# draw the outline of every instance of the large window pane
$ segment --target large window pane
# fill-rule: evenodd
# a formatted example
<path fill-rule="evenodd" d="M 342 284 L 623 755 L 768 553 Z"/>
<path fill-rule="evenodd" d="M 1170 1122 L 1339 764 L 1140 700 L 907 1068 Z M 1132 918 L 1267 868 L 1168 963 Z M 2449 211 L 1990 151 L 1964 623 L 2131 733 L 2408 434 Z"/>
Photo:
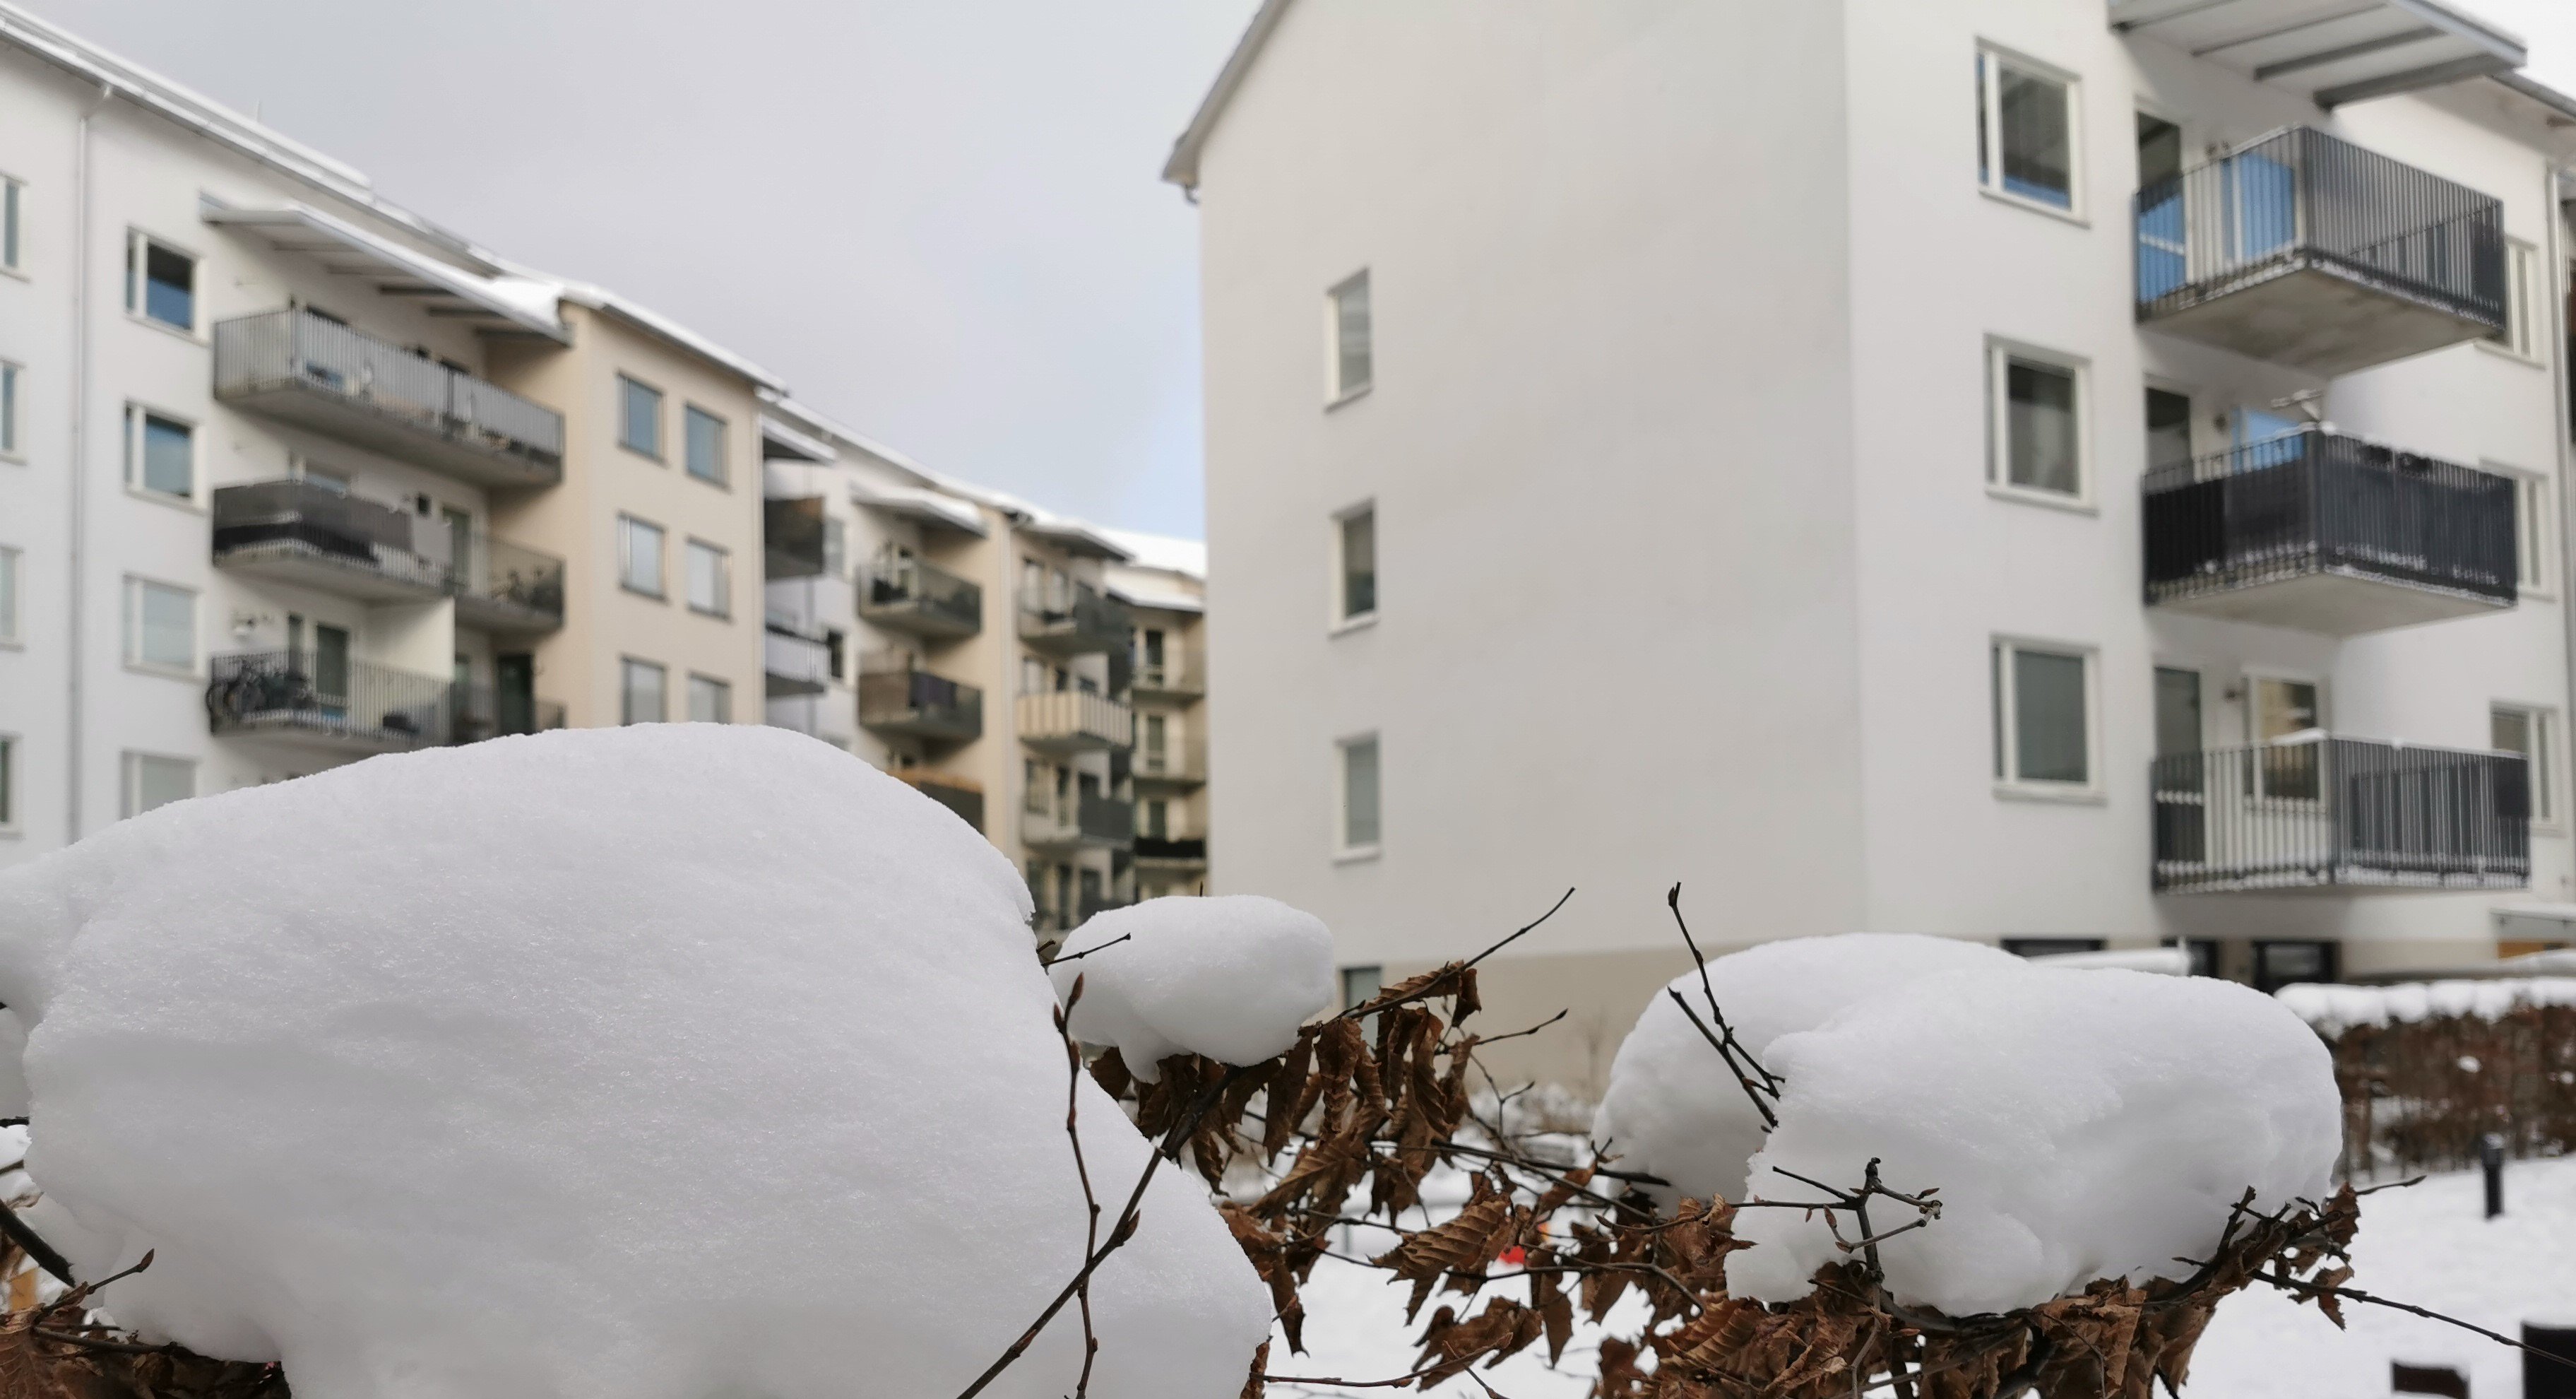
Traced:
<path fill-rule="evenodd" d="M 664 595 L 663 552 L 663 531 L 657 526 L 629 517 L 620 516 L 620 563 L 622 584 L 629 589 L 658 597 Z"/>
<path fill-rule="evenodd" d="M 2491 710 L 2491 748 L 2499 752 L 2519 754 L 2527 759 L 2533 818 L 2544 822 L 2555 818 L 2552 797 L 2552 761 L 2548 716 L 2540 711 L 2498 705 Z"/>
<path fill-rule="evenodd" d="M 694 674 L 689 680 L 689 719 L 694 722 L 715 723 L 731 723 L 730 686 L 728 682 Z"/>
<path fill-rule="evenodd" d="M 128 582 L 128 660 L 138 664 L 174 669 L 192 669 L 195 663 L 195 595 L 187 590 L 131 578 Z"/>
<path fill-rule="evenodd" d="M 139 408 L 129 410 L 129 480 L 143 489 L 183 499 L 193 498 L 193 429 L 188 425 Z"/>
<path fill-rule="evenodd" d="M 136 269 L 129 267 L 129 306 L 151 319 L 191 333 L 195 328 L 193 300 L 194 259 L 147 239 L 139 239 L 134 256 L 140 271 L 139 304 L 132 274 Z"/>
<path fill-rule="evenodd" d="M 21 551 L 0 546 L 0 642 L 13 642 L 19 639 L 20 621 L 19 588 Z"/>
<path fill-rule="evenodd" d="M 692 540 L 687 547 L 687 570 L 688 604 L 693 610 L 719 616 L 730 615 L 730 597 L 727 553 L 720 548 Z"/>
<path fill-rule="evenodd" d="M 667 718 L 666 695 L 667 672 L 661 665 L 629 659 L 621 661 L 621 724 L 660 723 Z"/>
<path fill-rule="evenodd" d="M 127 752 L 124 756 L 124 816 L 131 817 L 195 795 L 195 763 L 186 760 Z"/>
<path fill-rule="evenodd" d="M 2034 651 L 2015 651 L 2013 668 L 2016 774 L 2023 781 L 2080 784 L 2090 781 L 2084 658 Z"/>
<path fill-rule="evenodd" d="M 1334 344 L 1334 388 L 1336 396 L 1347 396 L 1371 385 L 1373 374 L 1373 336 L 1368 273 L 1362 272 L 1336 287 L 1330 295 Z"/>
<path fill-rule="evenodd" d="M 726 424 L 724 420 L 691 404 L 685 411 L 686 432 L 685 457 L 687 474 L 717 484 L 724 484 L 728 478 L 724 453 Z"/>
<path fill-rule="evenodd" d="M 1378 739 L 1372 737 L 1347 741 L 1342 747 L 1343 771 L 1343 846 L 1348 849 L 1375 847 L 1380 841 L 1380 771 Z"/>
<path fill-rule="evenodd" d="M 17 365 L 0 363 L 0 454 L 14 455 L 19 451 L 18 432 L 18 405 L 21 371 Z"/>
<path fill-rule="evenodd" d="M 661 426 L 662 393 L 637 381 L 620 376 L 618 380 L 620 395 L 620 445 L 659 459 L 662 455 Z"/>
<path fill-rule="evenodd" d="M 1999 134 L 2003 189 L 2010 193 L 2062 208 L 2072 208 L 2072 147 L 2068 89 L 2064 84 L 1999 63 Z"/>
<path fill-rule="evenodd" d="M 1374 514 L 1372 509 L 1357 512 L 1343 518 L 1340 527 L 1341 602 L 1343 618 L 1353 618 L 1374 613 L 1377 609 L 1374 533 Z"/>
<path fill-rule="evenodd" d="M 2006 364 L 2008 482 L 2016 486 L 2072 495 L 2079 492 L 2077 389 L 2075 372 L 2064 367 L 2007 357 Z"/>

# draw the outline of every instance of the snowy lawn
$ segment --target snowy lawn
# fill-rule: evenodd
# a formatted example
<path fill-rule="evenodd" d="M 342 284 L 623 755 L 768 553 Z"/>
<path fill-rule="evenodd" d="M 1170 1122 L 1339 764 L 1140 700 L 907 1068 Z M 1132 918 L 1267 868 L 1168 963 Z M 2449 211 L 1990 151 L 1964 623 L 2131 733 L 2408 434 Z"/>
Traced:
<path fill-rule="evenodd" d="M 2436 1177 L 2410 1189 L 2383 1191 L 2366 1199 L 2351 1286 L 2459 1316 L 2512 1335 L 2526 1316 L 2576 1316 L 2576 1159 L 2513 1163 L 2507 1173 L 2507 1215 L 2493 1222 L 2481 1220 L 2481 1183 L 2474 1173 Z M 2392 1358 L 2466 1368 L 2477 1399 L 2507 1399 L 2520 1393 L 2520 1354 L 2443 1325 L 2378 1308 L 2347 1304 L 2350 1331 L 2340 1333 L 2315 1309 L 2264 1288 L 2223 1302 L 2194 1357 L 2188 1399 L 2386 1399 Z M 1407 1286 L 1380 1281 L 1388 1275 L 1327 1258 L 1306 1290 L 1308 1356 L 1289 1355 L 1283 1340 L 1273 1344 L 1271 1367 L 1274 1373 L 1383 1380 L 1412 1371 L 1416 1355 L 1401 1314 Z M 1580 1325 L 1561 1372 L 1551 1372 L 1536 1351 L 1515 1357 L 1486 1377 L 1508 1399 L 1584 1399 L 1599 1329 Z M 1482 1397 L 1485 1391 L 1463 1377 L 1434 1390 L 1437 1395 Z M 1346 1393 L 1284 1384 L 1272 1390 L 1283 1395 Z M 1362 1231 L 1359 1252 L 1385 1247 Z"/>

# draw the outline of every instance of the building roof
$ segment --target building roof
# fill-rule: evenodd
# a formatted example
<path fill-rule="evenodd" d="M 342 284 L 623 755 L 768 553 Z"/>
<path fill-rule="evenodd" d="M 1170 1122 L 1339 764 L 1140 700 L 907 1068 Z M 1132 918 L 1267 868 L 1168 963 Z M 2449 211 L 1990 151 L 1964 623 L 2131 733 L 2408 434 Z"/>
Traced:
<path fill-rule="evenodd" d="M 2439 0 L 2354 0 L 2326 6 L 2311 0 L 2109 0 L 2108 15 L 2115 31 L 2155 38 L 2264 83 L 2307 97 L 2324 107 L 2514 71 L 2528 60 L 2527 48 L 2519 36 Z"/>
<path fill-rule="evenodd" d="M 297 202 L 262 208 L 228 206 L 202 195 L 202 218 L 209 224 L 247 229 L 278 250 L 315 255 L 331 273 L 367 279 L 381 294 L 400 296 L 432 313 L 466 320 L 482 330 L 529 333 L 566 343 L 571 336 L 556 312 L 550 288 L 521 279 L 474 275 L 330 214 Z"/>
<path fill-rule="evenodd" d="M 1201 541 L 1104 527 L 1101 532 L 1128 552 L 1131 567 L 1166 571 L 1204 580 L 1207 568 L 1207 546 Z"/>
<path fill-rule="evenodd" d="M 1199 182 L 1199 163 L 1206 141 L 1287 11 L 1291 0 L 1263 0 L 1184 132 L 1178 137 L 1161 175 L 1162 179 L 1194 192 Z"/>

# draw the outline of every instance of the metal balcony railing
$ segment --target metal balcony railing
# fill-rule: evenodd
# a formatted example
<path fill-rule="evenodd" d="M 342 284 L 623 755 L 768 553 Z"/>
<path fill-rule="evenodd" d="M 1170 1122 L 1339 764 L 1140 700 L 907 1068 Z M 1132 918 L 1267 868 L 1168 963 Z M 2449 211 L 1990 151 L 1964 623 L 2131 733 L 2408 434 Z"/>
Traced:
<path fill-rule="evenodd" d="M 870 564 L 859 593 L 858 613 L 869 622 L 926 636 L 961 637 L 978 634 L 982 626 L 982 590 L 977 584 L 912 557 L 881 555 Z"/>
<path fill-rule="evenodd" d="M 439 746 L 457 741 L 450 711 L 452 681 L 310 651 L 273 651 L 213 656 L 205 700 L 214 734 L 266 733 L 321 738 L 381 750 Z"/>
<path fill-rule="evenodd" d="M 805 635 L 773 619 L 766 622 L 763 635 L 766 696 L 773 698 L 818 694 L 825 691 L 831 678 L 831 652 L 827 639 Z"/>
<path fill-rule="evenodd" d="M 983 734 L 981 689 L 918 669 L 862 671 L 858 684 L 858 723 L 872 731 L 953 742 L 972 741 Z"/>
<path fill-rule="evenodd" d="M 2154 759 L 2149 778 L 2154 805 L 2152 883 L 2161 892 L 2348 887 L 2516 889 L 2530 883 L 2530 772 L 2522 755 L 2423 748 L 2384 742 L 2322 736 L 2301 741 L 2173 755 Z"/>
<path fill-rule="evenodd" d="M 1099 694 L 1075 690 L 1023 694 L 1017 698 L 1016 717 L 1019 735 L 1026 744 L 1046 751 L 1065 752 L 1132 748 L 1133 741 L 1133 716 L 1128 704 Z"/>
<path fill-rule="evenodd" d="M 2170 604 L 2309 575 L 2334 575 L 2453 595 L 2475 611 L 2514 605 L 2518 572 L 2515 487 L 2509 478 L 2313 428 L 2149 473 L 2143 480 L 2147 602 Z M 2383 625 L 2422 619 L 2402 612 Z"/>
<path fill-rule="evenodd" d="M 438 522 L 303 477 L 219 487 L 213 493 L 213 559 L 226 568 L 375 601 L 456 596 L 461 623 L 493 631 L 525 632 L 553 630 L 563 624 L 564 560 L 472 529 Z"/>
<path fill-rule="evenodd" d="M 1150 744 L 1151 730 L 1140 721 L 1139 745 L 1133 753 L 1133 774 L 1137 780 L 1150 782 L 1195 783 L 1206 781 L 1205 737 L 1193 730 L 1176 739 L 1167 738 L 1163 747 L 1157 748 Z"/>
<path fill-rule="evenodd" d="M 1134 840 L 1133 853 L 1137 860 L 1179 863 L 1204 863 L 1207 858 L 1207 842 L 1205 837 L 1156 837 L 1140 835 Z"/>
<path fill-rule="evenodd" d="M 551 630 L 563 625 L 565 601 L 565 562 L 562 558 L 477 531 L 463 538 L 463 554 L 452 561 L 451 590 L 458 599 L 459 622 L 493 631 Z"/>
<path fill-rule="evenodd" d="M 1066 655 L 1112 651 L 1124 654 L 1130 643 L 1132 620 L 1128 607 L 1078 582 L 1065 589 L 1024 589 L 1019 601 L 1021 637 L 1031 647 Z"/>
<path fill-rule="evenodd" d="M 2138 192 L 2134 203 L 2138 320 L 2174 322 L 2173 331 L 2327 373 L 2340 373 L 2492 333 L 2506 325 L 2506 248 L 2499 200 L 2308 127 L 2279 131 Z M 2272 298 L 2271 312 L 2240 319 L 2195 313 L 2236 297 Z M 2309 273 L 2343 284 L 2305 302 L 2282 281 Z"/>
<path fill-rule="evenodd" d="M 1127 800 L 1095 793 L 1076 793 L 1068 799 L 1048 803 L 1045 810 L 1026 813 L 1023 825 L 1023 843 L 1040 848 L 1088 847 L 1126 849 L 1134 841 L 1134 804 Z"/>
<path fill-rule="evenodd" d="M 1140 660 L 1134 670 L 1132 687 L 1140 695 L 1191 697 L 1205 694 L 1204 662 L 1197 654 L 1188 652 L 1168 652 L 1161 662 Z"/>
<path fill-rule="evenodd" d="M 287 309 L 220 322 L 213 335 L 215 396 L 486 484 L 509 486 L 552 485 L 561 481 L 565 435 L 562 415 L 489 382 L 308 311 Z"/>
<path fill-rule="evenodd" d="M 454 743 L 467 743 L 498 737 L 563 729 L 568 721 L 564 705 L 485 685 L 452 685 L 451 706 Z"/>
<path fill-rule="evenodd" d="M 774 580 L 821 576 L 827 569 L 828 514 L 823 496 L 788 498 L 769 498 L 764 501 L 764 555 L 765 577 Z"/>

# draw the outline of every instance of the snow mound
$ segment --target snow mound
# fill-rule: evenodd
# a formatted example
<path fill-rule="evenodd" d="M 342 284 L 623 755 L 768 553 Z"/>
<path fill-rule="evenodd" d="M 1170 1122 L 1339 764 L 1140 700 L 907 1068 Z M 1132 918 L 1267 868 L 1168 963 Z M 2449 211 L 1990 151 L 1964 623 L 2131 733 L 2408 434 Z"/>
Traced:
<path fill-rule="evenodd" d="M 1718 1054 L 1668 995 L 1658 994 L 1619 1049 L 1595 1124 L 1595 1139 L 1616 1157 L 1619 1169 L 1661 1177 L 1672 1187 L 1653 1191 L 1667 1205 L 1676 1197 L 1733 1197 L 1744 1183 L 1746 1162 L 1762 1145 L 1763 1123 Z M 1707 965 L 1709 984 L 1741 1043 L 1768 1067 L 1767 1051 L 1779 1036 L 1815 1027 L 1855 1001 L 1947 971 L 2021 966 L 2020 959 L 1990 946 L 1922 935 L 1857 933 L 1774 941 L 1713 959 Z M 1697 968 L 1670 982 L 1704 1022 L 1710 1015 Z"/>
<path fill-rule="evenodd" d="M 2351 1028 L 2418 1022 L 2429 1019 L 2473 1016 L 2493 1021 L 2524 1007 L 2576 1005 L 2576 977 L 2538 977 L 2439 981 L 2378 986 L 2359 986 L 2303 983 L 2286 986 L 2275 993 L 2279 1001 L 2327 1038 L 2337 1038 Z"/>
<path fill-rule="evenodd" d="M 2189 1272 L 2176 1257 L 2208 1257 L 2235 1202 L 2252 1186 L 2260 1209 L 2325 1196 L 2340 1145 L 2340 1105 L 2328 1052 L 2318 1037 L 2271 998 L 2233 983 L 2132 972 L 2016 966 L 1937 975 L 1853 1004 L 1815 1029 L 1779 1038 L 1765 1062 L 1785 1080 L 1777 1127 L 1751 1163 L 1746 1191 L 1769 1200 L 1816 1200 L 1820 1193 L 1779 1173 L 1783 1170 L 1853 1189 L 1877 1156 L 1888 1187 L 1907 1192 L 1939 1187 L 1940 1218 L 1881 1246 L 1888 1284 L 1899 1300 L 1962 1315 L 2039 1304 L 2105 1277 L 2168 1278 Z M 1823 1220 L 1789 1209 L 1748 1209 L 1737 1217 L 1737 1236 L 1755 1246 L 1727 1258 L 1727 1284 L 1734 1294 L 1778 1302 L 1805 1296 L 1820 1265 L 1842 1261 Z M 1910 1221 L 1911 1210 L 1880 1200 L 1870 1219 L 1879 1231 Z"/>
<path fill-rule="evenodd" d="M 1070 1032 L 1087 1045 L 1117 1048 L 1130 1071 L 1146 1082 L 1157 1080 L 1156 1064 L 1173 1053 L 1196 1053 L 1232 1066 L 1258 1063 L 1288 1050 L 1305 1020 L 1332 1005 L 1337 995 L 1331 937 L 1320 919 L 1262 896 L 1166 897 L 1100 913 L 1068 936 L 1049 972 L 1061 1000 L 1079 977 L 1084 990 L 1069 1019 Z"/>
<path fill-rule="evenodd" d="M 1003 856 L 925 796 L 829 746 L 774 728 L 691 725 L 558 732 L 401 756 L 162 808 L 0 876 L 0 998 L 26 1018 L 38 1225 L 93 1279 L 157 1248 L 156 1264 L 105 1294 L 120 1321 L 222 1358 L 282 1360 L 297 1394 L 317 1399 L 486 1394 L 646 1399 L 956 1394 L 1021 1332 L 1080 1266 L 1086 1217 L 1065 1126 L 1068 1072 L 1028 928 L 1029 896 Z M 1271 1316 L 1265 1291 L 1188 1173 L 1166 1168 L 1145 1199 L 1140 1234 L 1097 1273 L 1092 1300 L 1102 1344 L 1092 1393 L 1179 1399 L 1236 1392 Z M 1090 1175 L 1113 1213 L 1145 1166 L 1149 1148 L 1086 1075 L 1078 1108 Z M 1053 1399 L 1074 1386 L 1082 1329 L 1070 1308 L 987 1394 Z"/>

